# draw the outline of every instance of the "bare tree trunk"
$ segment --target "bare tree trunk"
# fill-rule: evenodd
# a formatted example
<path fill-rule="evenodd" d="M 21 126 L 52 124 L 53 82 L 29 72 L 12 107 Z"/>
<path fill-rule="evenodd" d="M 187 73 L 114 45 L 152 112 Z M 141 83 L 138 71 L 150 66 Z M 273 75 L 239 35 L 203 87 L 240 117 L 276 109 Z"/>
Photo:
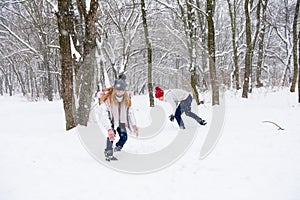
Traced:
<path fill-rule="evenodd" d="M 4 76 L 5 79 L 5 74 L 4 70 L 0 67 L 0 71 L 1 71 L 3 75 L 2 77 L 1 75 L 0 78 L 0 94 L 2 97 L 3 93 L 3 83 L 4 85 L 3 76 Z"/>
<path fill-rule="evenodd" d="M 193 94 L 193 98 L 195 99 L 197 105 L 200 105 L 200 102 L 198 93 L 196 85 L 197 85 L 198 81 L 196 70 L 196 69 L 197 68 L 193 67 L 190 73 L 191 73 L 191 82 L 190 82 Z"/>
<path fill-rule="evenodd" d="M 203 44 L 207 44 L 207 31 L 206 15 L 198 9 L 197 8 L 198 21 L 199 25 L 197 26 L 201 27 L 199 29 L 200 41 Z M 201 54 L 201 63 L 202 71 L 204 72 L 208 65 L 207 58 L 207 52 L 203 50 L 199 53 Z M 207 90 L 207 78 L 208 80 L 207 73 L 205 73 L 203 74 L 202 82 L 202 86 L 203 90 Z M 198 8 L 201 8 L 200 0 L 196 0 L 196 4 Z M 205 2 L 201 2 L 204 4 L 205 4 Z"/>
<path fill-rule="evenodd" d="M 54 65 L 55 67 L 55 73 L 54 78 L 56 82 L 56 90 L 58 91 L 60 99 L 61 98 L 62 98 L 61 82 L 60 74 L 58 72 L 60 71 L 58 70 L 60 62 L 59 61 L 59 54 L 57 53 L 59 53 L 56 49 L 55 53 L 56 51 L 55 55 L 56 53 Z"/>
<path fill-rule="evenodd" d="M 49 63 L 48 49 L 45 49 L 43 55 L 44 53 L 43 58 L 44 59 L 43 63 L 46 74 L 46 95 L 49 101 L 53 101 L 53 85 L 51 79 L 51 75 Z"/>
<path fill-rule="evenodd" d="M 207 15 L 208 29 L 208 44 L 209 64 L 210 76 L 212 88 L 212 105 L 219 105 L 219 87 L 217 77 L 215 62 L 215 34 L 213 16 L 214 15 L 213 8 L 213 0 L 207 0 L 206 11 Z"/>
<path fill-rule="evenodd" d="M 245 0 L 244 9 L 245 9 L 246 23 L 246 40 L 247 46 L 245 58 L 245 67 L 244 80 L 242 96 L 244 98 L 248 98 L 249 86 L 249 82 L 251 66 L 251 53 L 252 49 L 251 38 L 251 23 L 249 11 L 249 0 Z"/>
<path fill-rule="evenodd" d="M 255 79 L 253 67 L 253 62 L 254 50 L 256 46 L 257 40 L 259 38 L 259 34 L 261 30 L 260 31 L 261 23 L 261 12 L 262 0 L 258 0 L 257 4 L 256 5 L 256 23 L 253 40 L 251 41 L 252 43 L 252 47 L 250 53 L 250 72 L 249 89 L 249 93 L 252 93 L 253 87 L 253 86 Z M 253 0 L 251 0 L 250 6 L 250 10 L 252 10 L 253 4 Z"/>
<path fill-rule="evenodd" d="M 8 71 L 6 82 L 9 94 L 9 96 L 13 96 L 13 82 L 12 80 L 13 76 L 12 67 L 9 67 L 9 73 Z"/>
<path fill-rule="evenodd" d="M 26 92 L 24 80 L 20 72 L 20 71 L 15 68 L 14 64 L 12 64 L 12 66 L 13 70 L 16 75 L 18 81 L 21 88 L 21 89 L 23 96 L 25 96 L 27 92 Z"/>
<path fill-rule="evenodd" d="M 179 1 L 180 0 L 177 0 L 177 3 L 180 9 L 181 16 L 182 22 L 183 20 L 185 34 L 187 42 L 187 44 L 189 59 L 190 80 L 190 86 L 191 86 L 194 98 L 198 106 L 200 104 L 199 97 L 197 89 L 198 78 L 197 77 L 195 62 L 196 58 L 195 39 L 195 33 L 196 29 L 195 24 L 195 13 L 193 9 L 194 2 L 191 0 L 186 0 L 187 11 L 186 15 L 183 7 Z M 199 7 L 200 3 L 196 2 Z"/>
<path fill-rule="evenodd" d="M 196 30 L 195 23 L 195 13 L 192 6 L 195 3 L 191 0 L 187 0 L 187 17 L 188 33 L 187 38 L 188 36 L 188 46 L 189 58 L 190 66 L 191 78 L 190 82 L 194 98 L 198 106 L 200 104 L 199 97 L 196 85 L 197 85 L 198 80 L 196 70 L 195 61 L 196 63 L 195 35 Z"/>
<path fill-rule="evenodd" d="M 300 103 L 300 30 L 298 33 L 298 68 L 299 66 L 298 71 L 298 103 Z"/>
<path fill-rule="evenodd" d="M 82 125 L 87 126 L 87 124 L 89 119 L 89 115 L 91 107 L 91 104 L 93 100 L 93 94 L 95 91 L 95 81 L 94 77 L 95 73 L 95 48 L 90 50 L 90 54 L 85 57 L 85 61 L 84 62 L 81 66 L 77 75 L 81 77 L 81 84 L 79 94 L 79 105 L 78 109 L 77 118 L 78 124 Z"/>
<path fill-rule="evenodd" d="M 78 124 L 86 126 L 88 122 L 91 106 L 93 99 L 93 95 L 95 91 L 95 79 L 96 57 L 96 50 L 97 46 L 96 41 L 97 34 L 96 25 L 98 5 L 98 0 L 91 0 L 90 5 L 89 11 L 87 12 L 85 1 L 81 1 L 77 0 L 78 7 L 80 11 L 84 17 L 85 31 L 84 35 L 85 39 L 83 45 L 84 49 L 83 56 L 84 61 L 80 67 L 79 73 L 75 75 L 81 77 L 79 98 L 78 117 L 77 115 Z"/>
<path fill-rule="evenodd" d="M 291 70 L 290 66 L 291 60 L 291 56 L 289 56 L 288 61 L 288 62 L 284 71 L 283 77 L 282 80 L 282 84 L 280 85 L 284 86 L 287 86 L 290 82 L 290 78 Z"/>
<path fill-rule="evenodd" d="M 234 76 L 236 88 L 238 90 L 240 89 L 239 76 L 238 58 L 238 53 L 236 41 L 236 30 L 237 32 L 236 25 L 237 5 L 237 4 L 236 0 L 234 0 L 233 4 L 233 8 L 232 5 L 231 7 L 230 0 L 227 0 L 229 11 L 231 24 L 232 36 L 233 55 L 234 67 Z"/>
<path fill-rule="evenodd" d="M 34 100 L 37 100 L 40 96 L 40 92 L 39 87 L 38 85 L 36 76 L 31 66 L 30 69 L 30 78 L 31 82 L 32 94 L 32 98 L 33 96 Z"/>
<path fill-rule="evenodd" d="M 61 80 L 59 75 L 57 74 L 55 74 L 55 78 L 54 76 L 56 83 L 56 90 L 58 93 L 60 98 L 62 98 L 61 85 Z"/>
<path fill-rule="evenodd" d="M 295 12 L 293 26 L 293 54 L 294 72 L 293 78 L 292 80 L 292 84 L 290 90 L 291 92 L 295 92 L 296 85 L 297 81 L 298 71 L 297 54 L 297 38 L 298 40 L 297 33 L 297 27 L 299 12 L 300 0 L 297 0 L 297 2 Z"/>
<path fill-rule="evenodd" d="M 71 7 L 72 0 L 58 0 L 58 7 L 59 13 L 57 13 L 57 17 L 59 34 L 59 40 L 60 48 L 62 75 L 62 95 L 65 114 L 66 124 L 66 130 L 72 129 L 72 128 L 76 127 L 76 123 L 74 115 L 75 106 L 73 102 L 74 102 L 73 87 L 73 72 L 72 59 L 70 43 L 70 37 L 69 33 L 71 28 L 69 23 L 73 18 L 69 15 L 69 11 Z"/>
<path fill-rule="evenodd" d="M 149 35 L 147 21 L 147 17 L 145 5 L 145 1 L 143 0 L 141 0 L 141 6 L 142 16 L 144 31 L 145 39 L 147 50 L 147 54 L 148 72 L 148 91 L 149 97 L 150 107 L 154 107 L 153 87 L 152 78 L 152 71 L 153 73 L 152 66 L 152 50 L 151 43 L 149 39 Z"/>
<path fill-rule="evenodd" d="M 104 88 L 106 87 L 105 82 L 105 74 L 104 69 L 105 71 L 104 65 L 102 60 L 100 60 L 99 66 L 100 64 L 99 68 L 100 72 L 100 80 L 101 88 L 105 89 Z"/>
<path fill-rule="evenodd" d="M 34 91 L 35 87 L 34 86 L 33 71 L 31 67 L 30 68 L 28 74 L 29 72 L 29 79 L 30 89 L 31 97 L 33 100 L 35 96 L 34 93 L 35 95 Z"/>
<path fill-rule="evenodd" d="M 0 95 L 3 96 L 3 80 L 1 76 L 0 79 Z"/>
<path fill-rule="evenodd" d="M 263 66 L 264 54 L 264 39 L 265 35 L 266 21 L 266 12 L 267 8 L 268 0 L 264 0 L 263 4 L 262 2 L 263 10 L 262 16 L 263 14 L 262 21 L 262 26 L 261 30 L 259 34 L 258 57 L 257 65 L 256 78 L 256 87 L 262 87 L 263 85 L 261 81 L 261 71 Z"/>

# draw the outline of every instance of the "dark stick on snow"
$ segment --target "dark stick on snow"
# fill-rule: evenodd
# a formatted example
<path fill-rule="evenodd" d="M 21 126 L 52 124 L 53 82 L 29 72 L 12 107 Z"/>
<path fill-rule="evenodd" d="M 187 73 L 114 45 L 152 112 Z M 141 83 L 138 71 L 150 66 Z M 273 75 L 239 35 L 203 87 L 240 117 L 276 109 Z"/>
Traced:
<path fill-rule="evenodd" d="M 284 130 L 284 129 L 274 122 L 270 121 L 263 121 L 263 123 L 271 123 L 278 127 L 278 130 Z"/>

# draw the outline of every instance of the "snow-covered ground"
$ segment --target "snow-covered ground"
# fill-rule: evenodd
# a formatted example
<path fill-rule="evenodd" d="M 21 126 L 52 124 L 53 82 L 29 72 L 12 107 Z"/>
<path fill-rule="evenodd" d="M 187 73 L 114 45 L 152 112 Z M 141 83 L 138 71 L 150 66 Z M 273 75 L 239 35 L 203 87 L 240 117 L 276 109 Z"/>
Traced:
<path fill-rule="evenodd" d="M 300 200 L 300 106 L 297 102 L 296 94 L 289 93 L 287 89 L 271 91 L 264 90 L 257 90 L 247 99 L 242 99 L 240 94 L 226 92 L 226 117 L 220 140 L 210 155 L 203 160 L 199 159 L 200 149 L 210 128 L 211 108 L 208 95 L 203 95 L 208 104 L 199 106 L 200 116 L 207 120 L 208 124 L 204 127 L 199 127 L 196 139 L 186 153 L 176 162 L 170 166 L 154 173 L 135 175 L 117 172 L 99 163 L 86 151 L 81 142 L 76 130 L 64 131 L 64 115 L 61 101 L 47 102 L 29 102 L 21 97 L 0 96 L 0 200 L 65 200 L 132 199 L 151 200 L 155 199 L 172 200 L 194 199 L 217 200 L 223 199 L 240 200 Z M 134 142 L 130 137 L 126 147 L 129 151 L 155 151 L 165 143 L 169 143 L 177 132 L 177 125 L 168 122 L 160 140 L 152 143 Z M 139 126 L 145 126 L 149 123 L 145 110 L 147 103 L 147 96 L 134 96 L 133 101 Z M 279 131 L 276 126 L 270 123 L 263 123 L 263 121 L 273 121 L 285 129 Z"/>

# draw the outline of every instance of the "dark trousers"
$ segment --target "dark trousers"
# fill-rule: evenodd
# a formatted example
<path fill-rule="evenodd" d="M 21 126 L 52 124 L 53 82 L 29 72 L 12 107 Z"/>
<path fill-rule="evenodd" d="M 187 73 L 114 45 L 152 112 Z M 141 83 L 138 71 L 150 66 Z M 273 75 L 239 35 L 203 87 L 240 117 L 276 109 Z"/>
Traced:
<path fill-rule="evenodd" d="M 113 129 L 116 135 L 116 131 L 117 132 L 120 138 L 118 142 L 117 141 L 116 146 L 120 147 L 122 148 L 126 142 L 127 140 L 127 132 L 125 128 L 125 124 L 123 128 L 118 127 L 117 130 Z M 110 141 L 108 137 L 107 136 L 106 149 L 107 150 L 111 150 L 113 149 L 112 145 L 113 147 L 113 141 Z M 121 124 L 120 126 L 122 126 Z"/>
<path fill-rule="evenodd" d="M 180 127 L 184 127 L 184 123 L 181 117 L 182 114 L 184 113 L 188 116 L 194 119 L 200 124 L 202 120 L 201 118 L 191 111 L 191 104 L 193 99 L 191 95 L 190 95 L 184 100 L 182 100 L 176 109 L 175 114 L 175 118 L 177 122 Z"/>

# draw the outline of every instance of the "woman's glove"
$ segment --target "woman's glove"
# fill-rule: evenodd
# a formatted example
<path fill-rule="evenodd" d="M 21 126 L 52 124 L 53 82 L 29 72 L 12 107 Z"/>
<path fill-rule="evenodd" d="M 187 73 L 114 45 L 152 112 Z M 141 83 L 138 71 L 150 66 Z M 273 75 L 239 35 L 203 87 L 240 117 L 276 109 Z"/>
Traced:
<path fill-rule="evenodd" d="M 113 130 L 111 129 L 109 129 L 108 132 L 108 137 L 110 141 L 113 141 L 115 138 L 115 134 Z"/>
<path fill-rule="evenodd" d="M 139 135 L 139 130 L 137 126 L 135 125 L 132 126 L 134 134 L 137 136 Z"/>

